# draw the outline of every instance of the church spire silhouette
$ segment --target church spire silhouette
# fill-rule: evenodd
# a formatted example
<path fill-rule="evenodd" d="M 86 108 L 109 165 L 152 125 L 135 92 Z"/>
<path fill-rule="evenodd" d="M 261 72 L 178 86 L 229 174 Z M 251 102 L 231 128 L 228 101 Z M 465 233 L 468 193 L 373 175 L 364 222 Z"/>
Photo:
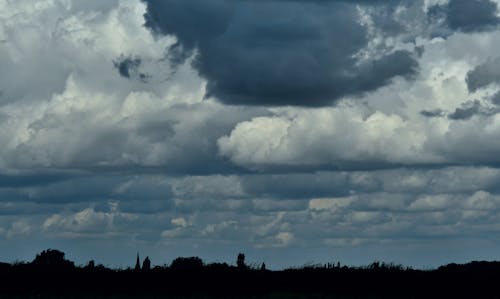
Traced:
<path fill-rule="evenodd" d="M 141 269 L 140 262 L 139 253 L 137 253 L 136 263 L 135 268 L 136 271 L 139 271 Z"/>

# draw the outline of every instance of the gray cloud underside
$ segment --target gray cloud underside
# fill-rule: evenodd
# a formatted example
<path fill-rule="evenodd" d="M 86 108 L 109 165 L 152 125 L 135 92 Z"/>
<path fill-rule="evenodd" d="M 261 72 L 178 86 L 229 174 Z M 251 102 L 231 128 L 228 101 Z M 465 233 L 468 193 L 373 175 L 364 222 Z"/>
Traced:
<path fill-rule="evenodd" d="M 367 29 L 359 23 L 355 6 L 337 1 L 326 1 L 315 3 L 280 1 L 262 2 L 234 1 L 171 1 L 147 1 L 146 25 L 159 34 L 169 34 L 177 36 L 181 55 L 198 51 L 195 66 L 199 72 L 208 81 L 206 97 L 213 96 L 227 104 L 275 106 L 275 105 L 321 106 L 332 104 L 343 96 L 356 95 L 376 89 L 389 83 L 395 76 L 412 77 L 417 71 L 417 64 L 411 52 L 403 50 L 385 53 L 380 57 L 362 61 L 353 56 L 367 46 L 369 39 Z"/>
<path fill-rule="evenodd" d="M 195 67 L 208 82 L 206 97 L 213 96 L 226 104 L 274 106 L 279 105 L 318 106 L 331 105 L 343 97 L 360 95 L 389 84 L 393 78 L 399 76 L 411 79 L 419 69 L 413 54 L 408 50 L 391 51 L 390 47 L 377 54 L 373 53 L 362 62 L 355 56 L 368 47 L 370 40 L 369 28 L 361 22 L 361 17 L 355 5 L 365 6 L 370 13 L 374 27 L 389 36 L 399 36 L 410 41 L 417 37 L 408 33 L 420 30 L 426 34 L 446 37 L 457 31 L 474 32 L 494 29 L 499 23 L 497 4 L 489 0 L 471 1 L 452 0 L 443 5 L 439 3 L 430 6 L 426 16 L 420 15 L 421 1 L 279 1 L 256 2 L 242 1 L 182 1 L 174 0 L 164 1 L 146 0 L 148 7 L 145 24 L 157 33 L 175 35 L 179 40 L 172 61 L 181 61 L 196 50 L 197 56 Z M 404 19 L 400 7 L 413 14 Z M 415 18 L 419 24 L 404 24 L 408 19 Z"/>
<path fill-rule="evenodd" d="M 498 10 L 497 4 L 495 2 L 488 0 L 475 0 L 471 1 L 451 0 L 445 8 L 446 14 L 446 21 L 452 30 L 460 30 L 468 32 L 489 29 L 493 28 L 498 25 L 500 20 L 497 14 Z"/>
<path fill-rule="evenodd" d="M 496 58 L 497 59 L 491 59 L 487 61 L 483 64 L 479 65 L 469 72 L 468 72 L 466 80 L 467 80 L 467 85 L 470 91 L 474 92 L 481 88 L 485 87 L 491 84 L 500 82 L 500 73 L 499 69 L 500 63 L 500 59 Z"/>
<path fill-rule="evenodd" d="M 168 257 L 180 254 L 186 250 L 203 255 L 205 251 L 191 251 L 193 245 L 215 249 L 214 238 L 226 246 L 224 250 L 236 250 L 234 246 L 240 246 L 251 252 L 268 252 L 278 248 L 316 246 L 335 249 L 343 258 L 351 259 L 344 249 L 369 247 L 382 241 L 388 246 L 403 241 L 409 246 L 408 253 L 419 244 L 429 244 L 427 250 L 434 250 L 461 238 L 482 238 L 491 232 L 500 230 L 497 213 L 500 209 L 500 190 L 496 183 L 500 177 L 498 169 L 464 167 L 435 170 L 398 170 L 367 172 L 322 172 L 310 174 L 232 176 L 204 176 L 177 178 L 165 176 L 152 176 L 84 178 L 33 188 L 19 189 L 15 192 L 30 194 L 30 198 L 13 205 L 18 199 L 11 197 L 2 189 L 0 228 L 0 238 L 12 243 L 22 242 L 24 236 L 35 235 L 72 240 L 111 240 L 126 244 L 131 243 L 151 250 L 154 243 L 169 247 Z M 155 260 L 165 260 L 165 254 L 154 251 Z M 73 199 L 83 192 L 87 199 L 81 201 Z M 368 260 L 376 256 L 372 251 L 363 258 Z M 54 193 L 61 194 L 61 199 L 52 198 Z M 123 248 L 127 253 L 137 247 Z M 90 186 L 97 188 L 96 192 L 88 191 Z M 436 238 L 442 241 L 431 247 Z M 401 255 L 397 261 L 406 260 Z M 385 259 L 394 257 L 381 255 Z"/>

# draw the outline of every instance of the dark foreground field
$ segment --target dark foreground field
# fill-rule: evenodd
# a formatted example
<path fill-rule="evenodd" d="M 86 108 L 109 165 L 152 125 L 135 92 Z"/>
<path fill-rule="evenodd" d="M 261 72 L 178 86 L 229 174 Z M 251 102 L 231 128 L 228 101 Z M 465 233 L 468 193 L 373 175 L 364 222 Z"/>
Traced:
<path fill-rule="evenodd" d="M 0 298 L 73 298 L 77 299 L 98 298 L 139 298 L 143 299 L 156 298 L 265 298 L 273 299 L 286 298 L 308 299 L 323 298 L 500 298 L 500 262 L 474 262 L 463 265 L 452 264 L 433 270 L 422 271 L 391 265 L 375 263 L 365 267 L 350 267 L 331 264 L 276 271 L 270 271 L 262 267 L 249 267 L 240 259 L 237 266 L 231 266 L 225 263 L 205 264 L 198 258 L 177 258 L 170 266 L 152 267 L 148 264 L 131 269 L 109 269 L 91 262 L 83 267 L 77 267 L 71 262 L 64 259 L 64 253 L 54 250 L 48 250 L 38 255 L 32 263 L 0 264 Z"/>

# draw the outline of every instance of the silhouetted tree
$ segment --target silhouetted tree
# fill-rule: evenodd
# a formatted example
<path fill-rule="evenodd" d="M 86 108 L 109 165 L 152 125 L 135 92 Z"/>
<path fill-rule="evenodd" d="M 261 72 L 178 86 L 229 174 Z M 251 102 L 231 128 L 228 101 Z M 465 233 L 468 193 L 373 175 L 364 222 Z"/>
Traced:
<path fill-rule="evenodd" d="M 225 263 L 213 263 L 206 265 L 206 267 L 212 269 L 223 272 L 223 271 L 227 271 L 230 267 L 227 263 L 223 262 Z"/>
<path fill-rule="evenodd" d="M 377 270 L 380 269 L 380 263 L 379 261 L 375 261 L 368 267 L 373 270 Z"/>
<path fill-rule="evenodd" d="M 237 267 L 241 269 L 246 269 L 247 265 L 246 267 L 245 260 L 245 255 L 243 253 L 239 253 L 237 257 Z"/>
<path fill-rule="evenodd" d="M 86 268 L 91 269 L 95 268 L 95 262 L 94 260 L 90 260 L 86 266 Z"/>
<path fill-rule="evenodd" d="M 171 263 L 170 267 L 173 269 L 186 271 L 184 270 L 194 270 L 199 269 L 203 267 L 203 261 L 198 257 L 179 257 L 175 259 Z"/>
<path fill-rule="evenodd" d="M 70 261 L 65 259 L 65 253 L 61 251 L 53 249 L 47 249 L 36 255 L 35 259 L 32 262 L 33 265 L 46 267 L 50 267 L 54 269 L 59 268 L 74 268 L 74 263 Z"/>
<path fill-rule="evenodd" d="M 144 271 L 149 271 L 151 268 L 151 262 L 148 256 L 144 259 L 142 267 L 143 272 Z"/>

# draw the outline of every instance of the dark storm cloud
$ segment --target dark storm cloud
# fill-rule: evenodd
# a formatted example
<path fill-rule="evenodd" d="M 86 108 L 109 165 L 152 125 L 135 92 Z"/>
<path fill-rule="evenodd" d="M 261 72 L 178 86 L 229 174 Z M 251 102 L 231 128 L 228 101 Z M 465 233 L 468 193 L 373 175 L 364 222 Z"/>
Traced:
<path fill-rule="evenodd" d="M 96 176 L 76 178 L 55 183 L 19 190 L 21 194 L 25 194 L 24 199 L 39 203 L 65 203 L 88 202 L 95 202 L 111 200 L 130 201 L 139 200 L 145 198 L 152 201 L 159 200 L 164 200 L 168 201 L 173 195 L 172 190 L 170 185 L 156 182 L 147 177 L 144 179 L 134 179 L 133 177 L 121 176 Z"/>
<path fill-rule="evenodd" d="M 174 205 L 172 201 L 168 199 L 168 194 L 166 194 L 163 200 L 144 200 L 142 195 L 138 200 L 133 200 L 121 201 L 119 207 L 121 212 L 129 213 L 152 214 L 156 214 L 165 211 L 173 209 Z"/>
<path fill-rule="evenodd" d="M 500 92 L 495 93 L 490 99 L 492 103 L 496 105 L 500 105 Z"/>
<path fill-rule="evenodd" d="M 485 105 L 481 104 L 480 100 L 475 100 L 471 101 L 468 101 L 462 104 L 460 107 L 456 108 L 454 112 L 448 114 L 448 118 L 452 120 L 467 120 L 471 118 L 476 115 L 487 117 L 497 114 L 500 110 L 496 107 L 489 107 Z M 491 96 L 490 100 L 493 104 L 498 105 L 499 97 L 498 93 Z"/>
<path fill-rule="evenodd" d="M 141 63 L 141 60 L 138 58 L 125 57 L 120 57 L 116 62 L 115 60 L 114 65 L 118 70 L 121 76 L 128 78 L 132 77 L 131 76 L 131 71 L 137 70 Z"/>
<path fill-rule="evenodd" d="M 328 198 L 343 197 L 355 194 L 374 194 L 378 192 L 409 196 L 414 196 L 424 194 L 431 194 L 438 195 L 443 193 L 452 194 L 469 194 L 479 189 L 495 194 L 500 194 L 500 188 L 497 183 L 500 173 L 497 169 L 486 168 L 450 167 L 435 169 L 399 169 L 370 171 L 334 172 L 297 173 L 273 175 L 268 174 L 239 176 L 242 188 L 249 198 L 270 198 L 276 200 L 295 200 L 317 198 Z"/>
<path fill-rule="evenodd" d="M 479 101 L 472 101 L 463 104 L 462 107 L 458 108 L 452 113 L 448 115 L 448 118 L 454 120 L 466 120 L 481 112 L 481 105 Z"/>
<path fill-rule="evenodd" d="M 495 29 L 500 20 L 497 15 L 498 9 L 497 4 L 490 0 L 451 0 L 445 4 L 435 4 L 430 6 L 427 12 L 427 22 L 429 23 L 431 36 L 446 38 L 458 31 L 467 33 L 471 33 Z"/>
<path fill-rule="evenodd" d="M 468 88 L 470 92 L 474 92 L 481 88 L 493 83 L 499 82 L 500 78 L 500 58 L 495 58 L 497 59 L 490 60 L 478 66 L 472 70 L 467 73 L 466 81 Z"/>
<path fill-rule="evenodd" d="M 120 179 L 115 177 L 103 177 L 98 176 L 94 177 L 86 177 L 69 180 L 28 189 L 26 193 L 29 195 L 28 200 L 39 203 L 64 203 L 79 202 L 97 200 L 106 200 L 112 192 L 113 187 L 120 183 Z"/>
<path fill-rule="evenodd" d="M 444 115 L 444 111 L 440 110 L 442 109 L 437 109 L 435 110 L 422 110 L 420 113 L 422 116 L 430 118 L 438 117 L 442 117 Z"/>
<path fill-rule="evenodd" d="M 253 196 L 258 197 L 283 198 L 297 199 L 304 198 L 338 196 L 345 196 L 349 194 L 349 176 L 345 173 L 317 173 L 315 174 L 298 174 L 276 175 L 254 175 L 242 177 L 242 186 L 245 191 Z"/>
<path fill-rule="evenodd" d="M 201 75 L 208 80 L 206 96 L 213 96 L 227 104 L 321 106 L 330 104 L 344 96 L 361 94 L 385 85 L 395 76 L 410 76 L 416 73 L 417 63 L 409 51 L 388 52 L 380 57 L 361 62 L 354 55 L 367 46 L 369 40 L 366 27 L 360 25 L 356 8 L 350 1 L 318 1 L 314 2 L 296 1 L 211 1 L 193 0 L 187 1 L 171 0 L 165 1 L 147 0 L 148 8 L 146 25 L 157 33 L 176 35 L 179 43 L 173 47 L 178 56 L 198 51 L 195 66 Z"/>
<path fill-rule="evenodd" d="M 451 29 L 467 32 L 479 31 L 492 28 L 494 26 L 498 25 L 500 20 L 496 15 L 498 11 L 497 4 L 492 1 L 488 0 L 451 0 L 445 8 L 446 14 L 447 15 L 446 20 Z"/>
<path fill-rule="evenodd" d="M 0 175 L 0 188 L 14 188 L 30 186 L 46 185 L 52 183 L 53 183 L 70 179 L 73 176 L 70 174 L 31 174 L 29 175 Z"/>
<path fill-rule="evenodd" d="M 117 60 L 113 62 L 115 68 L 117 68 L 120 75 L 123 77 L 130 79 L 136 77 L 142 81 L 146 82 L 149 76 L 139 71 L 142 61 L 139 57 L 128 57 L 120 56 Z"/>

